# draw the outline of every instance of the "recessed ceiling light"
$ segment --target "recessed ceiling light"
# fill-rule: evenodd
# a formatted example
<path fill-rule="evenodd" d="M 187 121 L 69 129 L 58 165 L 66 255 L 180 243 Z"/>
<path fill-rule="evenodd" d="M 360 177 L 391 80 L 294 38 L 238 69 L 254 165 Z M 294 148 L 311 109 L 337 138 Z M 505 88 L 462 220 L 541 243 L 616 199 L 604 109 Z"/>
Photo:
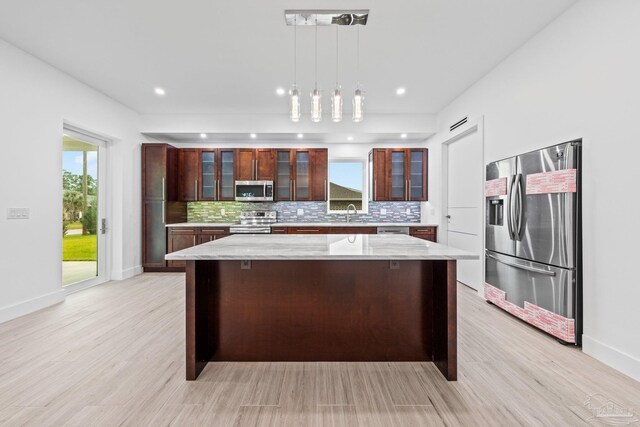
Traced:
<path fill-rule="evenodd" d="M 207 134 L 205 133 L 201 133 L 200 136 L 200 138 L 205 139 L 207 138 Z"/>
<path fill-rule="evenodd" d="M 286 92 L 284 88 L 280 87 L 279 87 L 275 89 L 277 90 L 276 91 L 277 95 L 281 96 L 285 95 Z"/>
<path fill-rule="evenodd" d="M 305 136 L 301 133 L 298 133 L 297 136 L 298 139 L 301 139 Z"/>
<path fill-rule="evenodd" d="M 253 133 L 251 133 L 250 136 L 253 140 L 254 139 L 257 137 L 257 134 Z"/>
<path fill-rule="evenodd" d="M 407 138 L 407 134 L 406 133 L 403 133 L 399 136 L 403 139 L 406 139 Z"/>
<path fill-rule="evenodd" d="M 406 92 L 406 88 L 402 87 L 398 87 L 396 90 L 396 94 L 400 96 L 405 94 Z"/>
<path fill-rule="evenodd" d="M 164 89 L 160 87 L 155 87 L 154 90 L 155 94 L 159 96 L 164 96 L 166 93 L 165 89 Z"/>
<path fill-rule="evenodd" d="M 353 139 L 353 136 L 348 136 L 347 139 L 349 141 L 353 141 L 354 137 Z"/>

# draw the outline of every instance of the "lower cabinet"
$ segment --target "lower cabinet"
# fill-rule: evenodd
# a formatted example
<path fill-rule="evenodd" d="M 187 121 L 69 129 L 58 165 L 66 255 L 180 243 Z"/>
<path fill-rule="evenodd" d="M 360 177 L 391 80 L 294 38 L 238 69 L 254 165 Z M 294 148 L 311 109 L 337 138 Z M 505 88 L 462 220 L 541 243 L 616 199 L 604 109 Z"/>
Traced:
<path fill-rule="evenodd" d="M 437 242 L 437 227 L 433 226 L 428 226 L 424 227 L 410 227 L 410 236 L 434 242 Z"/>
<path fill-rule="evenodd" d="M 205 228 L 196 227 L 192 228 L 186 227 L 169 227 L 167 239 L 167 253 L 178 251 L 184 249 L 225 237 L 229 235 L 229 229 L 225 227 Z M 187 265 L 185 261 L 167 261 L 167 267 L 176 267 L 183 268 Z"/>

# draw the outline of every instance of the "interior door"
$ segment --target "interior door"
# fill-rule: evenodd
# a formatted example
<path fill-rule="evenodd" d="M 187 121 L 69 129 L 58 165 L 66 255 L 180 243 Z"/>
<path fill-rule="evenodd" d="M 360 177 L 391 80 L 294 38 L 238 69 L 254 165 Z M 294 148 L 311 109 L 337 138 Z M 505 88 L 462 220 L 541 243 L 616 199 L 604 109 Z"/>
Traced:
<path fill-rule="evenodd" d="M 476 254 L 481 254 L 483 250 L 482 233 L 483 173 L 483 156 L 481 136 L 477 130 L 447 145 L 448 158 L 447 195 L 447 207 L 448 229 L 447 233 L 448 245 Z M 459 281 L 477 290 L 483 289 L 483 260 L 466 260 L 457 262 L 457 277 Z"/>

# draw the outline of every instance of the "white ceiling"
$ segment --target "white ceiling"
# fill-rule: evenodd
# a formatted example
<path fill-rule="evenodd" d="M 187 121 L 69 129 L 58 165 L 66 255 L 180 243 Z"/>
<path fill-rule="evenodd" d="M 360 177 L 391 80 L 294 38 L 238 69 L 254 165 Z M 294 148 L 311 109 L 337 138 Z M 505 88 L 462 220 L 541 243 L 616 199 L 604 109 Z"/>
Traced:
<path fill-rule="evenodd" d="M 286 99 L 275 94 L 276 87 L 289 87 L 293 78 L 293 27 L 285 26 L 283 12 L 287 8 L 370 9 L 369 24 L 361 29 L 361 81 L 366 93 L 366 111 L 383 114 L 429 114 L 437 112 L 572 4 L 575 0 L 415 0 L 398 1 L 378 0 L 323 0 L 222 1 L 206 0 L 173 1 L 143 0 L 111 1 L 94 0 L 0 0 L 0 37 L 36 56 L 141 113 L 154 114 L 274 114 L 286 112 Z M 319 86 L 328 95 L 335 82 L 335 27 L 319 27 Z M 311 89 L 313 81 L 313 27 L 298 27 L 298 85 L 305 94 Z M 341 27 L 340 32 L 340 82 L 346 92 L 355 88 L 355 29 Z M 157 97 L 152 90 L 156 85 L 166 89 L 166 97 Z M 407 94 L 399 98 L 394 92 L 399 85 L 407 88 Z"/>

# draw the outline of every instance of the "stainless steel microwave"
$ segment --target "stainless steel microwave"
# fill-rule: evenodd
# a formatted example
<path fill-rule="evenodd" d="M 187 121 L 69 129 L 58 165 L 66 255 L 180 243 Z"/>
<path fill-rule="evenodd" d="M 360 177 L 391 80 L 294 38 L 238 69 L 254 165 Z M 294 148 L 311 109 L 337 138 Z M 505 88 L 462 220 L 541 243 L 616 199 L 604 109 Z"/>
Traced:
<path fill-rule="evenodd" d="M 273 201 L 273 181 L 263 180 L 265 181 L 235 181 L 235 201 Z"/>

